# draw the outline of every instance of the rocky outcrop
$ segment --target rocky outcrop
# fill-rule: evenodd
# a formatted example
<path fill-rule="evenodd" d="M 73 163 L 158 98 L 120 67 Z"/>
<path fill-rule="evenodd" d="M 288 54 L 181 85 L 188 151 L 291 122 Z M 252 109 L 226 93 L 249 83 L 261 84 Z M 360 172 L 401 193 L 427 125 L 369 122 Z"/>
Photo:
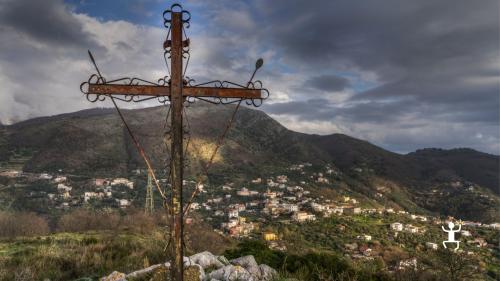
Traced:
<path fill-rule="evenodd" d="M 253 277 L 258 278 L 259 281 L 261 276 L 261 275 L 259 266 L 255 260 L 254 256 L 249 255 L 247 256 L 246 256 L 231 260 L 231 263 L 238 265 L 242 267 L 252 275 Z"/>
<path fill-rule="evenodd" d="M 123 273 L 119 273 L 121 272 L 113 271 L 109 276 L 102 278 L 101 279 L 101 280 L 110 281 L 126 281 L 126 275 Z"/>
<path fill-rule="evenodd" d="M 234 281 L 241 280 L 252 281 L 259 280 L 254 278 L 247 270 L 240 266 L 228 265 L 209 273 L 207 281 L 208 280 L 225 280 Z"/>
<path fill-rule="evenodd" d="M 228 261 L 224 256 L 218 256 L 206 251 L 184 258 L 185 273 L 184 280 L 189 281 L 267 281 L 274 279 L 277 275 L 277 271 L 269 266 L 264 264 L 259 265 L 256 261 L 254 257 L 250 255 Z M 165 281 L 169 280 L 168 276 L 168 272 L 170 268 L 170 263 L 153 265 L 147 268 L 136 271 L 126 274 L 115 271 L 108 276 L 101 278 L 100 281 Z"/>
<path fill-rule="evenodd" d="M 271 267 L 265 264 L 260 264 L 262 265 L 259 265 L 261 280 L 269 281 L 273 279 L 277 276 L 277 271 Z"/>
<path fill-rule="evenodd" d="M 195 263 L 198 264 L 204 268 L 205 269 L 210 267 L 214 267 L 219 268 L 229 264 L 229 262 L 225 263 L 221 262 L 218 258 L 218 257 L 207 251 L 206 251 L 194 255 L 189 258 Z M 228 260 L 224 258 L 226 261 Z"/>

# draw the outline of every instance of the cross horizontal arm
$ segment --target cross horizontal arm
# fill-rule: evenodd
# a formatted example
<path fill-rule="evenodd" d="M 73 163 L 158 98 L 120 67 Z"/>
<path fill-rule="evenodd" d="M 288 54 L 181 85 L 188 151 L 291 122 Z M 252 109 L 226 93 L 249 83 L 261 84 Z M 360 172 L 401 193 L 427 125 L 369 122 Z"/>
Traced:
<path fill-rule="evenodd" d="M 144 85 L 128 85 L 106 84 L 89 84 L 88 93 L 91 94 L 107 94 L 130 95 L 155 96 L 170 96 L 170 91 L 169 87 L 162 86 Z"/>
<path fill-rule="evenodd" d="M 205 87 L 183 87 L 183 96 L 202 97 L 208 97 L 231 98 L 256 99 L 262 98 L 260 89 L 235 88 L 227 88 Z"/>
<path fill-rule="evenodd" d="M 151 96 L 170 96 L 170 88 L 167 86 L 145 85 L 127 85 L 105 84 L 89 84 L 88 94 L 96 95 L 128 95 Z M 183 96 L 202 97 L 234 98 L 253 99 L 258 99 L 262 98 L 262 91 L 259 89 L 233 88 L 202 87 L 194 87 L 186 86 L 182 88 Z"/>

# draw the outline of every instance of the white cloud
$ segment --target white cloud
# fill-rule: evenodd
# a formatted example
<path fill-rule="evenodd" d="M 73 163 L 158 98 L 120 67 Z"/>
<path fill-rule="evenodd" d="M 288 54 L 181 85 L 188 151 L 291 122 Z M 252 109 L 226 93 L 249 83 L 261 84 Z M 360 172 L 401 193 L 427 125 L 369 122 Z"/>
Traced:
<path fill-rule="evenodd" d="M 64 113 L 97 106 L 112 106 L 109 102 L 91 104 L 83 97 L 79 90 L 80 83 L 86 80 L 94 71 L 85 48 L 90 48 L 102 73 L 108 80 L 124 77 L 139 77 L 147 80 L 154 81 L 168 74 L 163 58 L 162 46 L 166 35 L 166 28 L 138 25 L 125 21 L 103 21 L 84 14 L 76 14 L 66 9 L 67 15 L 81 26 L 82 32 L 95 41 L 96 46 L 62 45 L 52 41 L 41 42 L 27 34 L 21 33 L 13 28 L 0 28 L 0 35 L 7 40 L 0 42 L 0 52 L 24 59 L 12 60 L 0 55 L 0 80 L 3 86 L 0 90 L 0 117 L 3 123 L 10 123 L 34 117 Z M 252 72 L 255 59 L 259 57 L 257 47 L 247 47 L 251 44 L 238 38 L 218 37 L 207 34 L 198 34 L 191 41 L 191 58 L 187 74 L 201 82 L 207 80 L 219 79 L 233 81 L 244 84 Z M 289 101 L 289 87 L 301 79 L 293 74 L 279 74 L 275 68 L 272 72 L 258 73 L 256 78 L 263 80 L 273 93 L 271 100 L 278 101 Z M 158 105 L 154 101 L 138 104 L 120 104 L 121 107 L 134 108 Z M 261 55 L 267 63 L 276 57 L 276 51 L 268 50 Z M 269 69 L 273 65 L 265 65 Z"/>
<path fill-rule="evenodd" d="M 270 116 L 286 126 L 289 129 L 294 131 L 307 133 L 314 134 L 320 134 L 324 135 L 336 133 L 345 133 L 345 130 L 340 128 L 336 122 L 330 121 L 314 121 L 300 120 L 297 116 L 293 115 L 283 114 L 278 115 L 274 114 L 270 114 Z"/>

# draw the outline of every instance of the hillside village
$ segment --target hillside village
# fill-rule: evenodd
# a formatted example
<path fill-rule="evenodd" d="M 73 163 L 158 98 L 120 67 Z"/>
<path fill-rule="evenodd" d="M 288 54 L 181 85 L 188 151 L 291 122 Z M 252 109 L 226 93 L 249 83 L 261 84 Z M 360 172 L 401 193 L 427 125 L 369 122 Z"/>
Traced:
<path fill-rule="evenodd" d="M 295 226 L 301 229 L 313 228 L 332 221 L 338 222 L 331 226 L 336 230 L 328 240 L 336 241 L 335 247 L 340 247 L 345 256 L 352 259 L 371 260 L 383 253 L 383 244 L 389 243 L 404 248 L 419 245 L 428 250 L 437 250 L 446 236 L 441 229 L 449 221 L 458 221 L 455 217 L 438 217 L 427 214 L 411 213 L 399 207 L 390 205 L 386 206 L 382 204 L 390 189 L 384 186 L 379 186 L 374 196 L 378 201 L 369 200 L 359 194 L 345 190 L 340 190 L 331 196 L 324 196 L 314 191 L 318 188 L 331 188 L 333 184 L 341 180 L 344 175 L 332 166 L 314 167 L 308 162 L 289 166 L 287 170 L 273 176 L 251 178 L 246 181 L 228 181 L 218 186 L 199 184 L 192 180 L 187 180 L 183 183 L 188 192 L 198 187 L 200 193 L 191 205 L 186 223 L 193 223 L 193 216 L 208 222 L 221 235 L 241 239 L 245 238 L 264 240 L 271 250 L 288 251 L 289 244 L 281 229 Z M 38 208 L 47 208 L 40 213 L 65 212 L 79 207 L 108 208 L 140 208 L 144 206 L 145 182 L 146 170 L 135 170 L 132 178 L 81 178 L 59 172 L 54 174 L 44 173 L 29 173 L 13 170 L 7 170 L 0 173 L 3 183 L 0 189 L 3 193 L 24 191 L 21 196 L 27 201 L 44 202 Z M 491 255 L 493 251 L 498 251 L 498 245 L 490 244 L 482 234 L 500 230 L 500 223 L 485 224 L 473 221 L 463 221 L 459 237 L 462 243 L 460 251 L 465 251 L 470 255 Z M 361 220 L 374 225 L 377 231 L 348 231 L 349 224 Z M 396 268 L 417 267 L 418 260 L 411 256 L 407 259 L 400 261 Z M 463 184 L 451 183 L 473 192 L 474 186 Z M 4 205 L 13 204 L 3 195 L 0 199 Z M 362 168 L 354 168 L 352 172 L 363 173 Z M 166 185 L 166 179 L 160 179 L 161 183 Z M 160 206 L 159 199 L 156 195 L 157 206 Z M 316 243 L 327 243 L 322 239 Z M 342 239 L 334 239 L 335 235 Z"/>

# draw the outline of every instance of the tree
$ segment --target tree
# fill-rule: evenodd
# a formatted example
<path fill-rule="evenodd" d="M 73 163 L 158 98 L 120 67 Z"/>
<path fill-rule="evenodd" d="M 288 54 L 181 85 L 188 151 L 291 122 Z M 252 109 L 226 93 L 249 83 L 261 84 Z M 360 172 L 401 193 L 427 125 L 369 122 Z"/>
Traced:
<path fill-rule="evenodd" d="M 441 249 L 436 252 L 433 261 L 433 268 L 438 270 L 440 280 L 474 280 L 481 277 L 479 276 L 480 272 L 479 261 L 474 257 L 467 254 L 463 252 L 458 252 L 456 253 L 450 250 Z"/>

